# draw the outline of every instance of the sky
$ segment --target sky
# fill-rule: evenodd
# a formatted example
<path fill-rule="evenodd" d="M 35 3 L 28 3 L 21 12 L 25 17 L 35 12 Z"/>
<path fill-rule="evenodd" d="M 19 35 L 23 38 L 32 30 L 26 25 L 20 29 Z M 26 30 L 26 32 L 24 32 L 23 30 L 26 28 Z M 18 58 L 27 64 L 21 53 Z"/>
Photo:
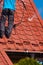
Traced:
<path fill-rule="evenodd" d="M 36 8 L 37 8 L 40 15 L 43 20 L 43 0 L 33 0 L 36 6 Z"/>

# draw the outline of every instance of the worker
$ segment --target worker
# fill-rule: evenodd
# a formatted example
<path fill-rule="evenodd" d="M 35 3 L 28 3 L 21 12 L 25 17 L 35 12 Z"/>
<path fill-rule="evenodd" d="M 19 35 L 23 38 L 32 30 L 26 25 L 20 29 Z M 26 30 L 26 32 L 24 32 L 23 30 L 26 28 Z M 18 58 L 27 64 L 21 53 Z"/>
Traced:
<path fill-rule="evenodd" d="M 2 10 L 0 21 L 0 38 L 3 38 L 4 33 L 6 37 L 9 38 L 11 34 L 14 22 L 14 15 L 16 8 L 16 0 L 3 0 L 3 5 Z M 8 17 L 8 25 L 9 26 L 5 27 L 6 20 Z M 2 1 L 2 0 L 0 0 L 0 4 Z"/>

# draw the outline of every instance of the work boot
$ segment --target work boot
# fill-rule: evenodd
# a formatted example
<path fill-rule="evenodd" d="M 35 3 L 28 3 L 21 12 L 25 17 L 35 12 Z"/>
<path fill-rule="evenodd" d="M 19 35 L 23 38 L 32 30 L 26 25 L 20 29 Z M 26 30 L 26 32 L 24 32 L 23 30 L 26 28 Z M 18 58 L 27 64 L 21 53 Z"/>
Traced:
<path fill-rule="evenodd" d="M 10 33 L 8 33 L 7 28 L 6 26 L 5 31 L 5 36 L 8 38 L 10 38 Z"/>
<path fill-rule="evenodd" d="M 4 32 L 0 31 L 0 38 L 3 38 L 3 33 Z"/>

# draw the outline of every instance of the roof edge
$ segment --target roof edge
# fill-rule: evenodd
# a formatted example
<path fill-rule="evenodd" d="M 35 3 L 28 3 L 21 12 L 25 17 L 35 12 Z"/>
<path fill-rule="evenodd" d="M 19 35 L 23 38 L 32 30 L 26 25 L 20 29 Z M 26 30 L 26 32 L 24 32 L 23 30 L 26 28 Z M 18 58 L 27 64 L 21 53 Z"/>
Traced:
<path fill-rule="evenodd" d="M 43 21 L 39 13 L 38 12 L 38 11 L 33 1 L 34 0 L 30 0 L 31 3 L 37 15 L 41 25 L 42 25 L 43 28 L 43 22 L 42 24 Z"/>
<path fill-rule="evenodd" d="M 12 52 L 23 53 L 43 53 L 43 51 L 30 51 L 18 50 L 4 50 L 7 52 Z"/>

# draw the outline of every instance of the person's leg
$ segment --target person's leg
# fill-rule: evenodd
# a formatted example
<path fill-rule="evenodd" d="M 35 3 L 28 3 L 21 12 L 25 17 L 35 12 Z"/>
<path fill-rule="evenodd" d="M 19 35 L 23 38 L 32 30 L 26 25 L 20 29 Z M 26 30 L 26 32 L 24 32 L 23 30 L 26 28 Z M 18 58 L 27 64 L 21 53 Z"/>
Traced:
<path fill-rule="evenodd" d="M 5 24 L 6 16 L 4 15 L 5 11 L 3 9 L 0 21 L 0 38 L 2 38 L 4 34 L 5 30 Z"/>
<path fill-rule="evenodd" d="M 8 27 L 6 29 L 5 34 L 7 38 L 9 38 L 11 34 L 13 26 L 14 20 L 14 11 L 10 10 L 12 11 L 9 11 L 8 20 Z"/>

